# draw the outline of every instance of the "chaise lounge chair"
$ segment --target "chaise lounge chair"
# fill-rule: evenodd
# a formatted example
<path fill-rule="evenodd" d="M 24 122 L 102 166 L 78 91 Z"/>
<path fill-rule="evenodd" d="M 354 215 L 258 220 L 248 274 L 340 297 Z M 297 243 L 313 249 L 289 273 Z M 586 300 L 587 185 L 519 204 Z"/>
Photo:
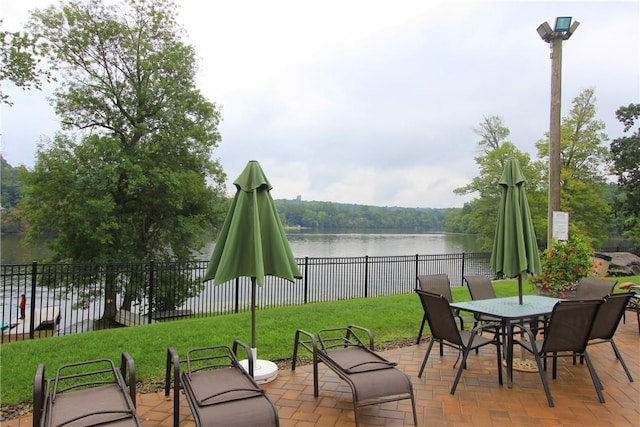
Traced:
<path fill-rule="evenodd" d="M 119 370 L 110 359 L 94 360 L 64 365 L 58 368 L 54 379 L 45 379 L 45 367 L 42 363 L 37 367 L 34 382 L 34 400 L 33 425 L 37 427 L 54 427 L 116 426 L 121 427 L 141 425 L 136 413 L 136 386 L 134 361 L 125 351 L 121 356 L 121 366 Z"/>
<path fill-rule="evenodd" d="M 292 371 L 295 371 L 298 349 L 300 345 L 313 354 L 314 397 L 318 397 L 318 362 L 323 362 L 343 380 L 347 382 L 352 391 L 354 411 L 356 426 L 359 426 L 358 408 L 382 403 L 410 399 L 412 404 L 414 425 L 418 425 L 412 384 L 408 376 L 396 368 L 396 364 L 385 359 L 374 352 L 373 336 L 370 330 L 356 325 L 350 325 L 345 328 L 324 329 L 318 332 L 317 336 L 299 328 L 295 335 L 295 339 L 292 362 Z M 370 345 L 366 346 L 362 339 L 366 333 Z"/>
<path fill-rule="evenodd" d="M 253 367 L 254 363 L 251 347 L 237 339 L 231 348 L 221 345 L 197 348 L 188 351 L 185 360 L 181 361 L 173 348 L 168 348 L 165 387 L 165 396 L 169 396 L 172 373 L 173 375 L 174 403 L 173 427 L 178 427 L 180 420 L 179 410 L 180 406 L 180 388 L 183 390 L 197 426 L 244 426 L 248 427 L 261 426 L 268 427 L 280 425 L 276 407 L 253 378 Z M 240 364 L 237 358 L 238 345 L 247 350 L 249 372 Z M 186 365 L 186 369 L 181 372 L 180 367 L 181 363 Z"/>

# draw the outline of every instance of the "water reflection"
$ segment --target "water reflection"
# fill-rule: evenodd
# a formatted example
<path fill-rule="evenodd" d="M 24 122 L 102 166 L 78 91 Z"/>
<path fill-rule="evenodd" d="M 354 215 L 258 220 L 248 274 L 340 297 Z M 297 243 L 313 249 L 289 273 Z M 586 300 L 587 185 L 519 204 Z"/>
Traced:
<path fill-rule="evenodd" d="M 475 236 L 450 234 L 400 233 L 331 233 L 289 232 L 287 236 L 293 252 L 296 257 L 331 257 L 370 256 L 397 256 L 421 254 L 441 254 L 480 251 Z"/>
<path fill-rule="evenodd" d="M 33 261 L 41 261 L 49 256 L 49 252 L 45 247 L 44 239 L 35 244 L 30 244 L 28 245 L 21 242 L 25 235 L 21 234 L 2 234 L 0 240 L 0 262 L 3 264 L 20 264 L 29 263 Z"/>

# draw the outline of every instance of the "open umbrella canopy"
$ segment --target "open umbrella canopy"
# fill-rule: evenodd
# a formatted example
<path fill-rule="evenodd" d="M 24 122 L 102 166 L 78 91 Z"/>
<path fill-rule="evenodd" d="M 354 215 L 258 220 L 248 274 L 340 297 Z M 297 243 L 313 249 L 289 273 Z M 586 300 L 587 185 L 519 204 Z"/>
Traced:
<path fill-rule="evenodd" d="M 291 281 L 302 277 L 291 250 L 273 200 L 270 193 L 272 187 L 257 161 L 250 161 L 234 183 L 237 189 L 231 206 L 217 240 L 203 281 L 214 279 L 214 284 L 219 284 L 242 276 L 255 278 L 258 285 L 263 285 L 265 276 L 272 275 Z"/>
<path fill-rule="evenodd" d="M 536 237 L 524 185 L 526 181 L 517 159 L 510 159 L 506 162 L 504 170 L 499 182 L 502 189 L 502 193 L 491 258 L 491 266 L 494 272 L 510 278 L 518 277 L 520 303 L 522 303 L 522 276 L 528 273 L 540 274 L 541 269 Z"/>

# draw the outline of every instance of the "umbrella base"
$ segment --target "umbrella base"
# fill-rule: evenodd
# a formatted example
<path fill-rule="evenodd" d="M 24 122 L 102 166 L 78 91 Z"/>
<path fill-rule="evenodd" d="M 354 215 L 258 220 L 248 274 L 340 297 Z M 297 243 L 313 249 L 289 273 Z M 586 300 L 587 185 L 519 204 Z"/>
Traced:
<path fill-rule="evenodd" d="M 254 369 L 254 380 L 259 384 L 263 384 L 272 381 L 277 377 L 278 369 L 276 364 L 270 361 L 257 359 L 259 360 L 255 360 Z M 248 363 L 248 359 L 244 359 L 239 361 L 239 362 L 248 373 L 249 370 Z"/>
<path fill-rule="evenodd" d="M 535 360 L 523 359 L 513 358 L 512 369 L 515 371 L 532 373 L 534 372 L 538 372 L 537 364 L 536 364 Z M 503 365 L 506 366 L 506 360 L 503 360 Z"/>

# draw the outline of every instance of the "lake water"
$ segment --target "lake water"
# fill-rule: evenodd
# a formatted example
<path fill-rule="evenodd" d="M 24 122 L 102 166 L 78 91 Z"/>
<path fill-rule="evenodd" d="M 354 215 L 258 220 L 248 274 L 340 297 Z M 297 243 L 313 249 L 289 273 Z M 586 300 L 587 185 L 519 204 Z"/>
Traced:
<path fill-rule="evenodd" d="M 444 254 L 481 251 L 475 236 L 469 235 L 434 233 L 324 233 L 308 230 L 287 230 L 287 236 L 294 256 L 299 258 L 308 257 L 314 258 L 333 257 L 372 256 L 390 256 Z M 44 244 L 27 246 L 20 242 L 21 236 L 6 234 L 1 236 L 1 263 L 6 264 L 21 264 L 41 259 L 47 255 Z M 208 259 L 213 250 L 213 242 L 203 249 L 197 258 L 202 259 Z"/>
<path fill-rule="evenodd" d="M 286 233 L 294 256 L 299 257 L 331 257 L 370 256 L 389 256 L 442 254 L 480 251 L 475 236 L 454 234 L 430 233 L 338 233 L 294 232 Z"/>

